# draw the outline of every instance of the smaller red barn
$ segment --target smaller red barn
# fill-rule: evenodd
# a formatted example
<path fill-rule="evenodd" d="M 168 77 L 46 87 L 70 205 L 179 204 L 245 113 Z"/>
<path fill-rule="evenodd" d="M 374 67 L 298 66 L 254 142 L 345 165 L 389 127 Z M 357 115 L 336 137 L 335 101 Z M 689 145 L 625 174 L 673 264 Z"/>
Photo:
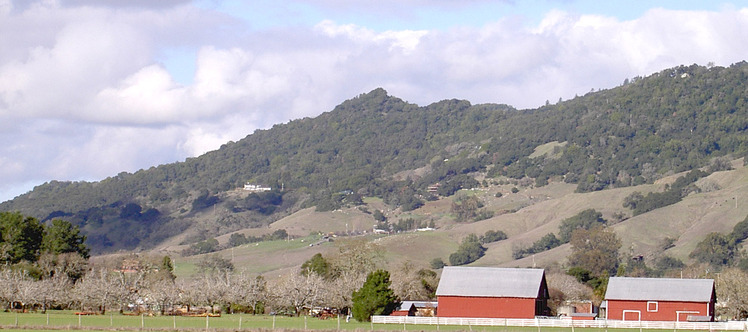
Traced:
<path fill-rule="evenodd" d="M 609 279 L 605 297 L 607 318 L 613 320 L 674 321 L 713 321 L 716 298 L 714 280 L 710 279 L 641 278 L 613 277 Z"/>
<path fill-rule="evenodd" d="M 403 301 L 398 309 L 392 312 L 390 316 L 411 316 L 432 317 L 436 316 L 436 312 L 438 303 L 433 301 Z"/>
<path fill-rule="evenodd" d="M 531 318 L 549 314 L 547 303 L 549 296 L 543 269 L 496 268 L 484 267 L 445 267 L 442 274 L 436 293 L 438 301 L 438 317 L 445 317 L 510 318 Z"/>

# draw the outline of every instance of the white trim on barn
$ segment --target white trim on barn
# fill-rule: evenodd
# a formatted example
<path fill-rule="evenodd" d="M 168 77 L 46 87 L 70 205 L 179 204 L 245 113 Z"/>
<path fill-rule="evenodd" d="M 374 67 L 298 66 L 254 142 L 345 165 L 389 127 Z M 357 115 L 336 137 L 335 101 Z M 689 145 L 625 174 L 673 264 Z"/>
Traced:
<path fill-rule="evenodd" d="M 626 316 L 627 313 L 635 313 L 638 315 L 638 319 L 634 320 L 637 321 L 641 321 L 641 311 L 639 310 L 623 310 L 622 315 L 623 321 L 627 321 Z"/>

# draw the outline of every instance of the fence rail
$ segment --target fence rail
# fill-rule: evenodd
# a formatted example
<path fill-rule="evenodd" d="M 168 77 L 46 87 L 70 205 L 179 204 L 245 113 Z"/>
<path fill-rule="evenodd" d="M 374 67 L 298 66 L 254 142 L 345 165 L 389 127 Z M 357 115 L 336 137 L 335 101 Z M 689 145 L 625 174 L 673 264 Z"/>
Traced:
<path fill-rule="evenodd" d="M 661 321 L 628 321 L 606 320 L 578 320 L 551 318 L 547 319 L 513 319 L 491 318 L 470 318 L 436 317 L 396 316 L 372 316 L 372 323 L 392 324 L 450 325 L 477 326 L 500 326 L 523 327 L 553 327 L 570 328 L 574 327 L 587 328 L 611 328 L 689 330 L 739 330 L 744 331 L 748 330 L 748 322 L 744 321 L 710 322 L 683 322 Z"/>

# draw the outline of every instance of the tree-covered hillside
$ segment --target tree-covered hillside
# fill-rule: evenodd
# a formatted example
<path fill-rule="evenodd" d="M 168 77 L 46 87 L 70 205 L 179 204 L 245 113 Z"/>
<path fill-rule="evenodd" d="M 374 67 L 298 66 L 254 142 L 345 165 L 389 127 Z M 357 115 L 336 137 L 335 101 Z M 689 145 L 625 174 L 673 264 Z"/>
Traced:
<path fill-rule="evenodd" d="M 152 246 L 170 236 L 196 226 L 196 221 L 209 215 L 216 225 L 202 234 L 223 233 L 241 228 L 266 224 L 301 207 L 310 206 L 326 209 L 359 202 L 361 196 L 378 196 L 391 206 L 412 209 L 431 196 L 426 187 L 440 183 L 438 194 L 448 196 L 461 187 L 475 187 L 474 172 L 484 172 L 490 177 L 532 178 L 539 187 L 552 180 L 578 184 L 578 191 L 591 191 L 650 182 L 665 174 L 706 166 L 715 156 L 744 156 L 748 150 L 748 114 L 747 95 L 748 64 L 744 62 L 728 67 L 683 66 L 626 81 L 623 85 L 532 110 L 516 110 L 509 106 L 492 104 L 472 105 L 468 101 L 448 100 L 421 107 L 389 95 L 380 88 L 347 101 L 318 117 L 301 119 L 256 132 L 239 141 L 227 143 L 219 149 L 185 161 L 118 175 L 96 183 L 55 181 L 38 186 L 31 192 L 0 205 L 0 211 L 17 211 L 43 219 L 62 218 L 73 221 L 87 236 L 94 252 Z M 247 182 L 273 187 L 273 195 L 231 195 L 227 192 L 240 187 Z M 551 142 L 566 142 L 545 156 L 530 158 L 536 147 Z"/>

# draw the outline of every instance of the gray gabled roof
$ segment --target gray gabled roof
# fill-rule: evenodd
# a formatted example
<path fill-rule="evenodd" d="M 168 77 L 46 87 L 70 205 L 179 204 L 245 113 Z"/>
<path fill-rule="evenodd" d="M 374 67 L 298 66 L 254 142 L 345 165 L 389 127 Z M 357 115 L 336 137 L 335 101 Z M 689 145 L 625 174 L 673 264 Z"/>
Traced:
<path fill-rule="evenodd" d="M 437 308 L 438 306 L 438 302 L 434 301 L 402 301 L 402 302 L 398 310 L 409 310 L 411 306 L 415 306 L 417 308 Z"/>
<path fill-rule="evenodd" d="M 437 296 L 461 296 L 484 297 L 538 298 L 544 278 L 544 270 L 537 269 L 500 268 L 480 267 L 444 267 L 436 293 Z"/>
<path fill-rule="evenodd" d="M 711 301 L 714 290 L 714 280 L 710 279 L 686 279 L 664 278 L 642 278 L 620 277 L 611 277 L 609 280 L 605 297 L 606 300 L 673 301 L 696 302 L 707 302 Z"/>

